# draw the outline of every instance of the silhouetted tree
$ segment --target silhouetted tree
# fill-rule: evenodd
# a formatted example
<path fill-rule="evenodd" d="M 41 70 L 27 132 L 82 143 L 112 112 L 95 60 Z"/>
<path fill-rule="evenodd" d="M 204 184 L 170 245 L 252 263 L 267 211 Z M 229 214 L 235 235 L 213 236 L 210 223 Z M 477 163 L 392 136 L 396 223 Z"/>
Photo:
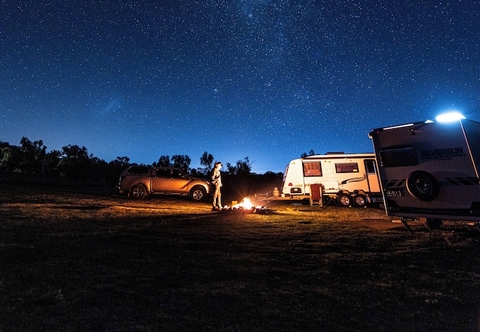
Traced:
<path fill-rule="evenodd" d="M 205 151 L 200 158 L 200 165 L 204 166 L 200 171 L 204 173 L 205 174 L 210 174 L 213 168 L 213 165 L 214 159 L 213 155 L 208 153 Z"/>
<path fill-rule="evenodd" d="M 249 176 L 251 172 L 252 164 L 249 160 L 248 156 L 241 160 L 237 161 L 236 164 L 236 168 L 237 168 L 236 172 L 237 176 L 241 176 L 244 177 Z"/>
<path fill-rule="evenodd" d="M 110 185 L 114 186 L 118 184 L 119 177 L 124 170 L 130 166 L 130 160 L 128 157 L 124 156 L 125 157 L 118 157 L 114 160 L 109 162 L 108 164 L 107 171 L 105 175 L 105 181 Z"/>
<path fill-rule="evenodd" d="M 90 159 L 86 147 L 80 147 L 77 145 L 69 145 L 62 148 L 62 153 L 61 158 L 58 164 L 58 168 L 61 176 L 71 179 L 80 180 L 78 179 L 86 180 L 88 176 L 90 164 Z"/>
<path fill-rule="evenodd" d="M 229 163 L 227 163 L 227 169 L 229 174 L 238 176 L 243 177 L 250 175 L 252 163 L 249 160 L 248 156 L 242 160 L 238 160 L 235 165 L 233 165 Z"/>
<path fill-rule="evenodd" d="M 315 153 L 313 149 L 311 149 L 308 153 L 308 154 L 304 152 L 304 153 L 301 154 L 301 158 L 306 158 L 304 157 L 315 155 Z"/>
<path fill-rule="evenodd" d="M 131 164 L 129 157 L 119 157 L 108 163 L 103 160 L 88 154 L 87 148 L 76 145 L 68 145 L 63 147 L 61 151 L 55 150 L 47 153 L 46 148 L 41 140 L 32 142 L 24 136 L 21 141 L 21 146 L 12 146 L 5 142 L 0 142 L 0 170 L 7 172 L 22 172 L 26 174 L 40 174 L 55 177 L 59 176 L 69 179 L 87 181 L 93 181 L 115 187 L 122 172 L 129 166 L 139 164 Z M 247 156 L 243 160 L 239 160 L 234 164 L 226 163 L 226 170 L 222 171 L 224 186 L 224 193 L 240 199 L 254 193 L 272 190 L 276 186 L 280 186 L 283 174 L 267 172 L 265 175 L 251 174 L 252 164 Z M 154 166 L 178 167 L 188 171 L 193 175 L 201 177 L 208 175 L 212 169 L 214 161 L 214 156 L 204 151 L 200 159 L 201 168 L 190 170 L 191 158 L 186 155 L 173 155 L 171 159 L 168 155 L 161 156 L 157 163 L 153 163 Z M 313 149 L 309 153 L 314 154 Z M 205 171 L 205 175 L 199 171 Z"/>
<path fill-rule="evenodd" d="M 42 167 L 44 163 L 46 154 L 46 147 L 43 143 L 41 139 L 33 142 L 26 137 L 22 137 L 20 144 L 21 160 L 18 166 L 21 172 L 27 174 L 40 175 L 42 171 Z"/>
<path fill-rule="evenodd" d="M 173 155 L 172 157 L 173 167 L 175 167 L 183 169 L 183 170 L 188 171 L 190 166 L 191 160 L 191 158 L 187 155 Z"/>
<path fill-rule="evenodd" d="M 251 169 L 251 163 L 248 157 L 246 157 L 242 160 L 238 160 L 235 165 L 227 163 L 227 174 L 223 177 L 224 189 L 224 193 L 237 196 L 240 199 L 247 196 L 252 193 L 255 187 L 254 180 L 250 175 Z"/>
<path fill-rule="evenodd" d="M 123 168 L 127 168 L 128 167 L 130 162 L 130 158 L 124 156 L 122 157 L 118 157 L 113 161 L 111 161 L 112 164 L 119 167 Z"/>
<path fill-rule="evenodd" d="M 168 167 L 171 166 L 170 157 L 167 155 L 163 155 L 162 157 L 161 155 L 156 165 L 154 162 L 154 166 L 164 167 Z"/>
<path fill-rule="evenodd" d="M 42 174 L 46 175 L 47 176 L 57 176 L 59 175 L 59 171 L 57 167 L 59 163 L 62 153 L 58 150 L 52 150 L 46 154 Z"/>
<path fill-rule="evenodd" d="M 7 172 L 12 172 L 19 168 L 18 167 L 21 161 L 22 155 L 19 147 L 10 145 L 2 142 L 0 145 L 0 169 L 1 169 Z"/>
<path fill-rule="evenodd" d="M 108 163 L 107 163 L 103 160 L 92 155 L 90 155 L 89 162 L 90 165 L 89 170 L 87 174 L 87 178 L 94 181 L 104 183 L 106 182 L 106 175 L 108 171 Z"/>

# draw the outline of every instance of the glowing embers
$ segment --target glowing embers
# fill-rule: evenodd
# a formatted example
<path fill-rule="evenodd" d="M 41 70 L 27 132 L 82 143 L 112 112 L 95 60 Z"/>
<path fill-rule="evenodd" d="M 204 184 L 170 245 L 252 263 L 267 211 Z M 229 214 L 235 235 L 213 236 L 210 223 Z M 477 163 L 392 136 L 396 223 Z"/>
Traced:
<path fill-rule="evenodd" d="M 272 210 L 267 207 L 263 206 L 257 206 L 252 203 L 250 199 L 246 197 L 241 202 L 236 204 L 232 204 L 232 206 L 225 205 L 220 211 L 227 212 L 244 213 L 248 213 L 267 214 L 272 212 Z"/>

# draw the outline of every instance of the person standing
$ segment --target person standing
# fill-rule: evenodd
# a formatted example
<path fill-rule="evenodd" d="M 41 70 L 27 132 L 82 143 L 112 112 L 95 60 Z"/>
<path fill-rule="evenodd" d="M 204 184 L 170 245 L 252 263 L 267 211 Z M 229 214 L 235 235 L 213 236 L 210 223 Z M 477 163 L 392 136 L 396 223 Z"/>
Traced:
<path fill-rule="evenodd" d="M 213 184 L 215 188 L 213 198 L 213 206 L 212 210 L 220 210 L 222 209 L 221 196 L 221 189 L 222 185 L 221 174 L 222 163 L 221 162 L 217 162 L 214 164 L 214 168 L 212 176 L 212 184 Z"/>

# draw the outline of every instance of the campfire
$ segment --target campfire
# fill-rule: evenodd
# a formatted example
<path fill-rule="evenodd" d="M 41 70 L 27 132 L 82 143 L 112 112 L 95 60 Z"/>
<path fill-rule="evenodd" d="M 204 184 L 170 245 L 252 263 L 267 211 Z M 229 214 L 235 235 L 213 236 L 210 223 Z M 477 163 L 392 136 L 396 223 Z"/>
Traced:
<path fill-rule="evenodd" d="M 258 206 L 254 205 L 248 197 L 246 197 L 239 203 L 233 204 L 232 202 L 232 206 L 225 205 L 222 209 L 221 211 L 228 212 L 250 213 L 256 213 L 267 214 L 272 212 L 268 207 L 262 206 Z"/>

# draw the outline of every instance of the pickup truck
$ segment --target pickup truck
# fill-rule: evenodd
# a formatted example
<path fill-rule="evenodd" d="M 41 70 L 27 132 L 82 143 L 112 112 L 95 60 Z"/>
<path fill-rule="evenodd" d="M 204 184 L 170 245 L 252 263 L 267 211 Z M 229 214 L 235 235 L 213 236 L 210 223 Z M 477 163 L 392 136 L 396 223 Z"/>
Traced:
<path fill-rule="evenodd" d="M 212 186 L 209 181 L 192 177 L 182 170 L 177 168 L 167 167 L 131 166 L 123 171 L 119 179 L 118 190 L 120 194 L 127 194 L 129 198 L 138 199 L 142 199 L 149 195 L 154 195 L 158 194 L 165 195 L 178 195 L 187 196 L 194 201 L 200 201 L 204 200 L 206 196 L 212 193 Z"/>

